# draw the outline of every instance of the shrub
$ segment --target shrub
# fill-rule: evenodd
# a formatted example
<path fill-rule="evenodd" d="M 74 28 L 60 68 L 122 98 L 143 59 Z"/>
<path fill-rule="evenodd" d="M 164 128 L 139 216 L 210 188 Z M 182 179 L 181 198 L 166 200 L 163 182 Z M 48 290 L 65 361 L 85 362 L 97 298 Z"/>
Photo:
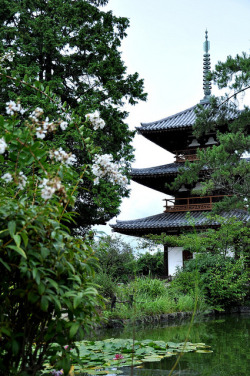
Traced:
<path fill-rule="evenodd" d="M 117 285 L 116 281 L 113 280 L 109 274 L 102 272 L 100 272 L 96 274 L 93 281 L 97 286 L 96 286 L 98 291 L 103 297 L 107 298 L 111 298 L 116 294 L 117 290 Z"/>
<path fill-rule="evenodd" d="M 244 298 L 247 294 L 247 289 L 248 273 L 245 269 L 245 259 L 241 258 L 236 260 L 230 257 L 226 257 L 221 255 L 203 254 L 197 256 L 195 259 L 191 260 L 186 264 L 184 273 L 191 272 L 199 272 L 200 276 L 200 283 L 205 292 L 206 300 L 210 305 L 225 308 L 242 303 Z"/>
<path fill-rule="evenodd" d="M 121 282 L 126 282 L 133 278 L 134 274 L 135 264 L 135 259 L 132 248 L 118 236 L 114 237 L 108 236 L 104 236 L 94 243 L 93 247 L 95 251 L 95 256 L 99 259 L 100 263 L 100 269 L 104 274 L 108 274 L 111 279 Z"/>
<path fill-rule="evenodd" d="M 180 269 L 178 271 L 174 279 L 171 283 L 171 287 L 172 291 L 173 289 L 180 293 L 194 295 L 196 291 L 198 286 L 201 286 L 200 275 L 200 274 L 197 270 L 189 271 L 187 271 L 184 267 L 184 270 Z"/>
<path fill-rule="evenodd" d="M 136 270 L 137 274 L 141 274 L 145 276 L 150 275 L 159 277 L 164 276 L 164 267 L 163 256 L 163 252 L 158 251 L 157 253 L 153 254 L 151 254 L 148 252 L 144 254 L 140 255 L 136 263 Z"/>

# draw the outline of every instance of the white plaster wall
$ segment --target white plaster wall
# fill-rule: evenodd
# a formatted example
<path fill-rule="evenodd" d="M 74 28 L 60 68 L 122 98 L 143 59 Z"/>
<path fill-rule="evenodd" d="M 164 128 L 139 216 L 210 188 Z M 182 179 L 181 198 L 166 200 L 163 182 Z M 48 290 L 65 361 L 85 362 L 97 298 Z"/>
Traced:
<path fill-rule="evenodd" d="M 175 275 L 177 266 L 178 267 L 182 267 L 183 265 L 183 257 L 182 253 L 183 249 L 182 247 L 169 247 L 168 252 L 168 261 L 169 275 Z"/>

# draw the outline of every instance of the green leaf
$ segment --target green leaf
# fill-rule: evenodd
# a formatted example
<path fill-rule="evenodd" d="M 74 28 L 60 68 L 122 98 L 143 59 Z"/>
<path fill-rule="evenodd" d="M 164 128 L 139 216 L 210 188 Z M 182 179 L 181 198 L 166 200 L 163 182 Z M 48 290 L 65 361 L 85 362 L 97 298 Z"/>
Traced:
<path fill-rule="evenodd" d="M 7 270 L 11 271 L 11 270 L 8 264 L 1 259 L 3 258 L 0 258 L 0 262 L 5 266 Z"/>
<path fill-rule="evenodd" d="M 49 303 L 49 302 L 46 296 L 43 295 L 41 299 L 41 308 L 43 311 L 47 311 Z"/>
<path fill-rule="evenodd" d="M 21 237 L 18 235 L 13 235 L 13 238 L 18 248 L 19 246 L 20 248 L 21 241 Z"/>
<path fill-rule="evenodd" d="M 41 296 L 44 292 L 45 290 L 45 285 L 42 283 L 41 282 L 38 286 L 38 291 Z"/>
<path fill-rule="evenodd" d="M 53 286 L 57 291 L 58 289 L 58 285 L 55 281 L 50 278 L 47 278 L 47 282 L 48 280 L 52 287 Z"/>
<path fill-rule="evenodd" d="M 82 295 L 77 295 L 79 296 L 74 297 L 73 303 L 73 307 L 76 308 L 77 308 L 82 301 L 83 300 Z"/>
<path fill-rule="evenodd" d="M 9 248 L 14 250 L 18 253 L 23 257 L 26 259 L 27 259 L 26 253 L 25 253 L 23 249 L 17 246 L 8 245 L 7 248 Z"/>
<path fill-rule="evenodd" d="M 22 232 L 21 235 L 25 248 L 27 247 L 28 243 L 29 240 L 27 235 L 26 232 Z"/>
<path fill-rule="evenodd" d="M 16 222 L 14 221 L 10 221 L 9 223 L 8 221 L 8 226 L 9 232 L 11 237 L 13 237 L 16 231 Z"/>
<path fill-rule="evenodd" d="M 81 325 L 77 322 L 76 322 L 74 323 L 73 323 L 70 329 L 70 337 L 72 338 L 77 332 L 80 326 Z"/>

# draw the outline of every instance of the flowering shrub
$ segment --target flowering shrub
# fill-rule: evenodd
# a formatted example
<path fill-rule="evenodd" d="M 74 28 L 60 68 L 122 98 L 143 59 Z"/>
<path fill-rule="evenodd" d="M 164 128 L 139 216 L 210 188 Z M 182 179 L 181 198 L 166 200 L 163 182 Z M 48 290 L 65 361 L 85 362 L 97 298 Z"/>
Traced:
<path fill-rule="evenodd" d="M 102 175 L 97 175 L 89 163 L 74 167 L 78 161 L 75 155 L 61 147 L 52 149 L 47 141 L 58 132 L 62 132 L 71 127 L 75 129 L 87 126 L 89 121 L 94 123 L 94 127 L 102 127 L 103 123 L 96 113 L 84 122 L 63 105 L 59 99 L 38 83 L 34 86 L 22 80 L 21 86 L 27 86 L 48 102 L 49 108 L 54 107 L 58 117 L 54 117 L 44 108 L 27 106 L 23 109 L 21 98 L 18 102 L 10 101 L 6 104 L 6 113 L 0 116 L 0 248 L 0 272 L 1 276 L 0 293 L 0 336 L 1 340 L 0 353 L 0 369 L 6 374 L 11 375 L 20 374 L 35 375 L 42 369 L 45 358 L 56 369 L 63 370 L 66 375 L 70 369 L 72 352 L 67 351 L 66 343 L 73 347 L 72 343 L 76 335 L 78 339 L 82 337 L 93 320 L 98 318 L 96 307 L 101 303 L 101 299 L 92 284 L 96 260 L 88 240 L 72 236 L 64 223 L 71 223 L 74 214 L 66 208 L 73 208 L 78 184 L 83 177 L 111 179 L 111 183 L 118 184 L 122 181 L 119 170 L 110 157 L 106 172 L 102 164 Z M 91 140 L 86 141 L 82 136 L 82 141 L 91 156 L 101 152 Z M 119 180 L 112 177 L 111 166 L 118 172 Z M 15 82 L 3 69 L 0 76 Z M 14 57 L 10 54 L 1 58 L 0 63 Z"/>

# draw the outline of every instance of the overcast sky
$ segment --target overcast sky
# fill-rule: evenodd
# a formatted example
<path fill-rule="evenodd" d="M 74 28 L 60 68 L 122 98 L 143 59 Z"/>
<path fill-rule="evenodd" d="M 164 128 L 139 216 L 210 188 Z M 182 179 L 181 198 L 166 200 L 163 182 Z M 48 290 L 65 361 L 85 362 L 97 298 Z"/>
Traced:
<path fill-rule="evenodd" d="M 145 90 L 148 94 L 148 101 L 126 108 L 130 114 L 126 121 L 131 129 L 140 126 L 140 122 L 150 122 L 169 116 L 186 109 L 198 103 L 204 96 L 202 87 L 203 81 L 202 73 L 203 61 L 203 43 L 205 39 L 205 31 L 207 27 L 210 44 L 211 65 L 212 69 L 218 61 L 224 61 L 228 55 L 234 56 L 250 50 L 250 0 L 123 0 L 110 0 L 106 9 L 112 10 L 114 15 L 130 18 L 130 26 L 127 31 L 128 37 L 122 42 L 122 57 L 128 69 L 128 73 L 138 72 L 145 83 Z M 167 196 L 132 182 L 130 198 L 124 200 L 121 206 L 121 214 L 110 222 L 115 223 L 116 219 L 125 220 L 145 217 L 163 212 L 163 200 Z M 136 159 L 132 167 L 139 168 L 155 166 L 173 162 L 172 155 L 137 134 L 134 141 L 135 155 Z M 110 234 L 110 226 L 98 226 L 102 230 Z M 218 95 L 218 91 L 214 87 L 211 92 Z"/>

